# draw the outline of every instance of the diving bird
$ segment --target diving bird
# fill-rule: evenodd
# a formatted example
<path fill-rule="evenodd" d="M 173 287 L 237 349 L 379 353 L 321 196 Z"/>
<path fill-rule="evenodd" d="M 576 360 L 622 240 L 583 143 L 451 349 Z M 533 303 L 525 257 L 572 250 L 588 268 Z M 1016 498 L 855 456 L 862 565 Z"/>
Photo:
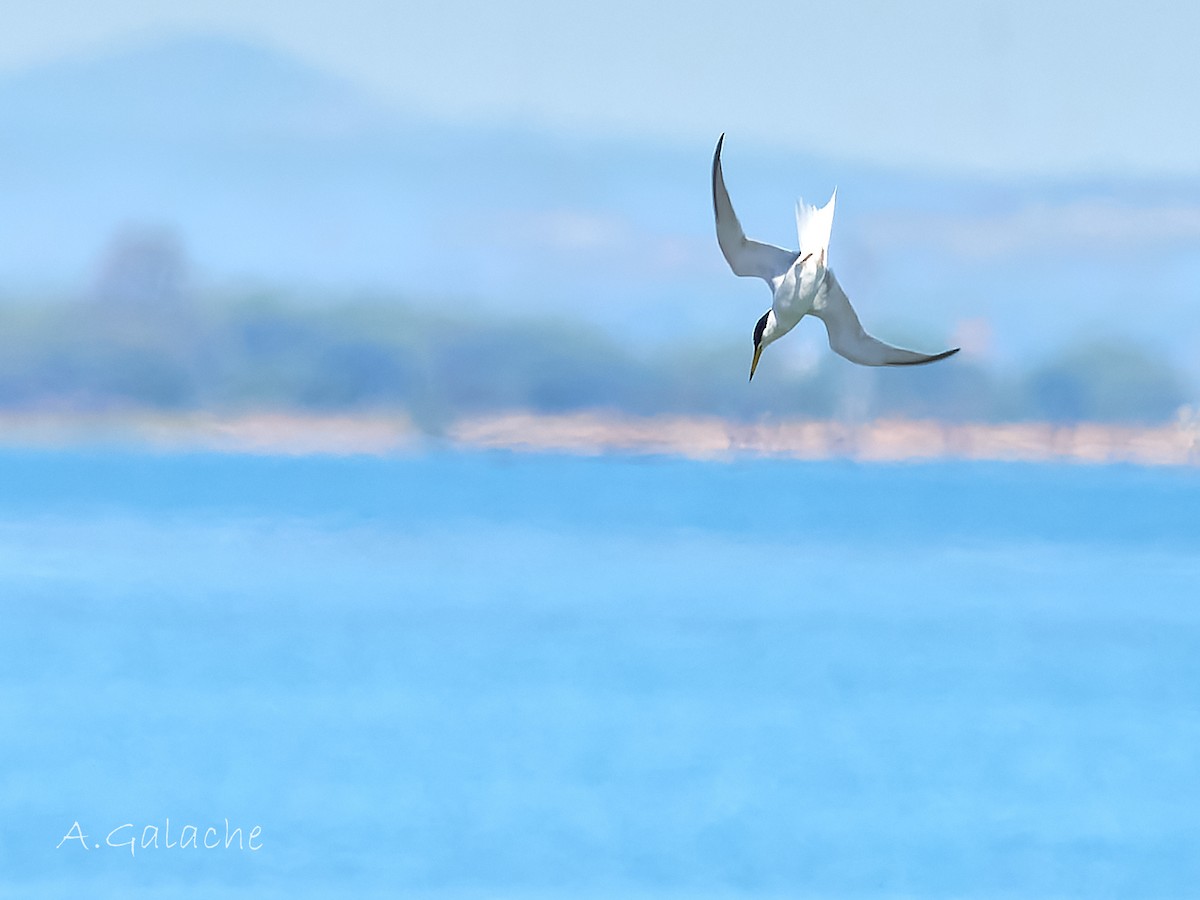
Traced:
<path fill-rule="evenodd" d="M 958 352 L 959 347 L 930 355 L 889 345 L 865 333 L 849 300 L 828 264 L 828 251 L 837 189 L 822 209 L 797 203 L 796 214 L 799 242 L 799 252 L 747 239 L 732 206 L 724 181 L 721 162 L 724 133 L 716 145 L 712 169 L 713 199 L 717 237 L 722 252 L 735 275 L 761 277 L 773 291 L 772 307 L 758 320 L 753 333 L 754 353 L 750 371 L 751 381 L 764 348 L 792 330 L 807 313 L 820 318 L 826 326 L 830 347 L 844 358 L 866 366 L 897 366 L 918 365 L 938 361 Z"/>

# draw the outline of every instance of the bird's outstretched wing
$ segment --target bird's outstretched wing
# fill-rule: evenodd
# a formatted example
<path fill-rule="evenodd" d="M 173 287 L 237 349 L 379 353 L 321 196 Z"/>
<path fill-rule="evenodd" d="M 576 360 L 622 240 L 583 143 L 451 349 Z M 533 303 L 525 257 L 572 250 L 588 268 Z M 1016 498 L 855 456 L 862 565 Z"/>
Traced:
<path fill-rule="evenodd" d="M 948 357 L 958 352 L 959 348 L 929 355 L 889 345 L 871 336 L 865 332 L 847 296 L 836 279 L 832 270 L 827 270 L 823 283 L 817 294 L 812 312 L 825 323 L 831 348 L 838 354 L 855 363 L 870 366 L 893 366 L 916 365 L 934 362 Z"/>
<path fill-rule="evenodd" d="M 717 237 L 722 252 L 734 273 L 740 276 L 756 276 L 768 281 L 785 273 L 797 258 L 798 254 L 779 247 L 747 239 L 732 206 L 724 181 L 720 157 L 724 137 L 723 133 L 716 146 L 712 168 L 713 200 Z"/>

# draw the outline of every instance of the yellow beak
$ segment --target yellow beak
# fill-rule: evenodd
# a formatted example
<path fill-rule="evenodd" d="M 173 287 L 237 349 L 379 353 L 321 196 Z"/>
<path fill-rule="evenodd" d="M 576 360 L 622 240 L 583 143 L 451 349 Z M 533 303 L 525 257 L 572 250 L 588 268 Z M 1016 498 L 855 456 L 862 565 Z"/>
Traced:
<path fill-rule="evenodd" d="M 763 345 L 760 343 L 755 349 L 751 367 L 749 379 L 752 380 L 757 366 L 763 350 Z"/>

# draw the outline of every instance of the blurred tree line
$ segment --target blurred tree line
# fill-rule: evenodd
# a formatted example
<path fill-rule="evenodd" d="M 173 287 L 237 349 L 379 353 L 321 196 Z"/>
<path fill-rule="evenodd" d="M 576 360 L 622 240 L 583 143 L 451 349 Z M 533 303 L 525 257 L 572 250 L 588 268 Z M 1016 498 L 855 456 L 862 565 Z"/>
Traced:
<path fill-rule="evenodd" d="M 650 354 L 631 350 L 567 320 L 482 318 L 384 299 L 307 306 L 272 294 L 198 298 L 189 289 L 181 254 L 168 235 L 126 235 L 110 252 L 88 297 L 71 302 L 0 303 L 0 408 L 75 410 L 138 409 L 229 412 L 257 410 L 405 411 L 431 432 L 462 415 L 515 408 L 549 412 L 607 408 L 636 414 L 705 414 L 745 420 L 794 417 L 861 419 L 892 416 L 980 422 L 1026 420 L 1150 423 L 1168 421 L 1197 396 L 1194 387 L 1164 360 L 1135 347 L 1094 343 L 1068 348 L 1026 371 L 1009 376 L 987 370 L 964 355 L 934 366 L 882 370 L 857 367 L 826 351 L 811 371 L 767 366 L 753 384 L 747 384 L 749 335 L 710 345 L 689 344 Z"/>

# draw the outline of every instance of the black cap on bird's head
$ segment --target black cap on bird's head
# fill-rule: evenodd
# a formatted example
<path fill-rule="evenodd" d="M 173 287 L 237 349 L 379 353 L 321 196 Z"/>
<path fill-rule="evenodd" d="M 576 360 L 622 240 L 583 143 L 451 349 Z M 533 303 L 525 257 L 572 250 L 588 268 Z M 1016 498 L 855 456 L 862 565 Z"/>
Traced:
<path fill-rule="evenodd" d="M 749 377 L 752 381 L 753 376 L 761 355 L 763 347 L 762 338 L 767 325 L 771 310 L 767 310 L 757 322 L 753 333 L 754 354 Z"/>

